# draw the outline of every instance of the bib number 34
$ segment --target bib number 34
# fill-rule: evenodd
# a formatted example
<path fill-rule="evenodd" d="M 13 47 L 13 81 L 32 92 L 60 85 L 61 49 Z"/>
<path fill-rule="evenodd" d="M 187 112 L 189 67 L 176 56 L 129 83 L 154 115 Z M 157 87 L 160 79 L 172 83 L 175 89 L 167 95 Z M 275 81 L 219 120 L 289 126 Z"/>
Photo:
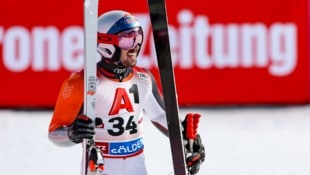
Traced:
<path fill-rule="evenodd" d="M 122 117 L 114 117 L 107 121 L 110 123 L 112 123 L 113 129 L 110 129 L 109 128 L 108 133 L 113 136 L 118 136 L 122 135 L 125 131 L 129 131 L 130 134 L 134 134 L 138 132 L 137 127 L 137 125 L 134 119 L 134 116 L 130 116 L 128 120 L 126 120 Z"/>

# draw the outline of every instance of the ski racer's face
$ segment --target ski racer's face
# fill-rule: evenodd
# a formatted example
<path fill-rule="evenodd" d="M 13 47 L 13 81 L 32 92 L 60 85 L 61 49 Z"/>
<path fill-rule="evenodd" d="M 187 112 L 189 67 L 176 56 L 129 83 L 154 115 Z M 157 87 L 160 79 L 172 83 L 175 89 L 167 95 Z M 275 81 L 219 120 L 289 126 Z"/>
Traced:
<path fill-rule="evenodd" d="M 134 48 L 130 49 L 121 49 L 121 55 L 120 60 L 122 64 L 126 67 L 132 67 L 136 65 L 137 63 L 137 59 L 138 53 L 140 49 L 140 46 L 138 45 L 137 44 Z"/>

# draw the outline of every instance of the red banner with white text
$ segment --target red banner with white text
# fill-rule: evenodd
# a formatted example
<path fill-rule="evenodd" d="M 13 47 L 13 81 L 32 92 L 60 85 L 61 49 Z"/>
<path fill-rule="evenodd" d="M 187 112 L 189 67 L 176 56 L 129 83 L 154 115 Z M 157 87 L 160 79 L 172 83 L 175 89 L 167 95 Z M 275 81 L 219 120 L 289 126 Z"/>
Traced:
<path fill-rule="evenodd" d="M 178 97 L 181 106 L 194 105 L 274 104 L 298 104 L 310 102 L 309 30 L 308 0 L 300 0 L 248 1 L 244 0 L 228 1 L 196 0 L 192 1 L 167 1 L 167 5 L 171 51 L 173 59 Z M 0 2 L 0 97 L 0 107 L 52 107 L 56 100 L 61 83 L 71 72 L 83 67 L 83 1 L 66 1 L 13 0 Z M 156 74 L 156 59 L 148 12 L 147 1 L 135 0 L 129 1 L 120 0 L 116 1 L 100 1 L 99 13 L 116 8 L 132 12 L 139 20 L 144 30 L 145 39 L 137 65 L 150 69 Z"/>

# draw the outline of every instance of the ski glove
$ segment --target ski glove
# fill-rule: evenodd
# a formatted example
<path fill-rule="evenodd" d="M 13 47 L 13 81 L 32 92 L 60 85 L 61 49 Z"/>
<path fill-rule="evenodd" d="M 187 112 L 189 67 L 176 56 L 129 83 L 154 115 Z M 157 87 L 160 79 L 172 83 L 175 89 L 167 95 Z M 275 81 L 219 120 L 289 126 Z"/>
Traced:
<path fill-rule="evenodd" d="M 199 134 L 197 134 L 197 130 L 199 121 L 199 118 L 202 116 L 199 114 L 187 114 L 186 117 L 182 123 L 183 128 L 182 135 L 183 133 L 183 137 L 185 152 L 185 156 L 187 167 L 188 170 L 191 175 L 197 174 L 199 171 L 200 165 L 204 162 L 205 158 L 205 149 L 203 145 Z"/>
<path fill-rule="evenodd" d="M 92 120 L 88 117 L 84 115 L 81 115 L 77 117 L 72 124 L 68 129 L 68 136 L 71 141 L 75 143 L 81 143 L 85 137 L 86 140 L 87 139 L 92 139 L 94 134 L 95 134 L 94 127 Z"/>

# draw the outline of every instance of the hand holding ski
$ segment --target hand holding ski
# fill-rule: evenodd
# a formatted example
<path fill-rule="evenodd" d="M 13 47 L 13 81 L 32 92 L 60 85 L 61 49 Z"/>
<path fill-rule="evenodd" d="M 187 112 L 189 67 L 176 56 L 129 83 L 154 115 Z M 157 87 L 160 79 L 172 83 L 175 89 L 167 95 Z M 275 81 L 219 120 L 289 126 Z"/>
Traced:
<path fill-rule="evenodd" d="M 68 129 L 68 136 L 71 141 L 75 143 L 80 143 L 84 140 L 82 139 L 92 139 L 94 134 L 95 134 L 94 127 L 94 125 L 91 119 L 88 117 L 84 115 L 80 115 L 75 119 L 73 123 Z"/>
<path fill-rule="evenodd" d="M 185 153 L 186 163 L 189 174 L 192 175 L 199 173 L 200 165 L 204 162 L 205 158 L 205 149 L 203 145 L 199 134 L 197 134 L 198 125 L 199 123 L 199 118 L 202 116 L 199 114 L 194 114 L 188 113 L 190 114 L 187 114 L 183 122 L 182 123 L 183 129 L 183 133 L 182 131 L 184 141 Z"/>

